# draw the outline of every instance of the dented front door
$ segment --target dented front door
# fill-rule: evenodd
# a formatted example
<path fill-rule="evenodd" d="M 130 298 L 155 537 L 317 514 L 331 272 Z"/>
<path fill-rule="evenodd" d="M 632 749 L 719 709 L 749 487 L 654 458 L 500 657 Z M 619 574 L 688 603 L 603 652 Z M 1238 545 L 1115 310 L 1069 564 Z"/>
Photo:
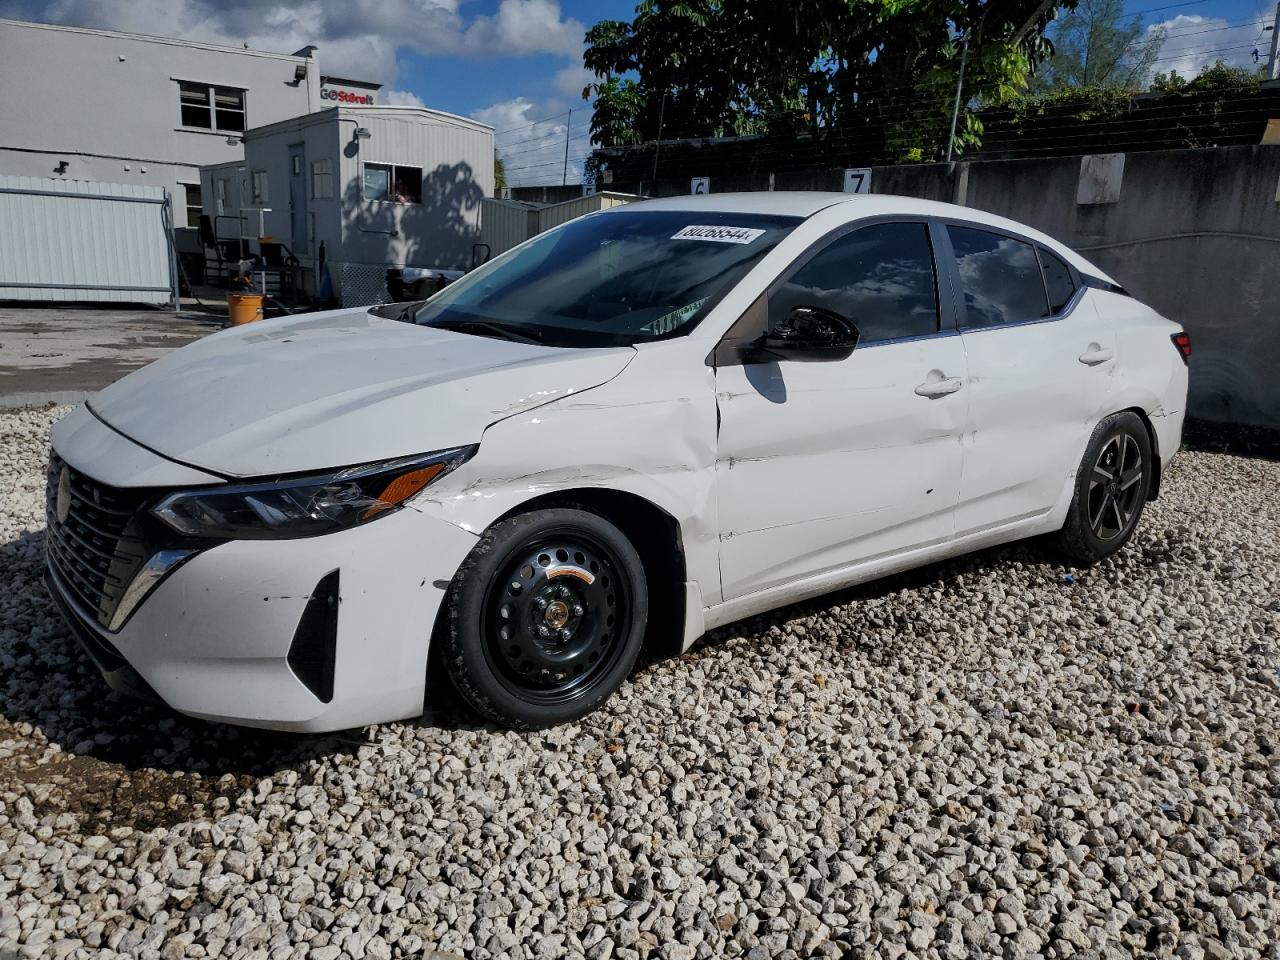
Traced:
<path fill-rule="evenodd" d="M 716 476 L 724 598 L 730 599 L 952 537 L 961 471 L 961 439 L 967 404 L 965 355 L 960 337 L 948 332 L 917 339 L 858 346 L 845 361 L 720 364 L 716 372 L 720 422 Z"/>

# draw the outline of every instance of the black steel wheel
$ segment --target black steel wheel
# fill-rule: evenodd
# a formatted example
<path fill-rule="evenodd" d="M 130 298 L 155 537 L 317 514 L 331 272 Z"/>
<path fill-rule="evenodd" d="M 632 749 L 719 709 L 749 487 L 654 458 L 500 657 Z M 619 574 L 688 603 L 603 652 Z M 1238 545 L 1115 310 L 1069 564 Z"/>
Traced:
<path fill-rule="evenodd" d="M 1120 549 L 1132 535 L 1140 517 L 1151 486 L 1153 457 L 1150 437 L 1144 424 L 1136 414 L 1127 411 L 1105 418 L 1094 431 L 1077 475 L 1074 495 L 1058 544 L 1072 560 L 1085 565 L 1096 563 Z"/>
<path fill-rule="evenodd" d="M 518 554 L 491 583 L 485 601 L 481 628 L 487 651 L 500 676 L 520 695 L 540 702 L 557 703 L 572 699 L 610 671 L 623 649 L 621 626 L 630 620 L 630 586 L 618 572 L 621 564 L 606 545 L 579 530 L 550 531 Z"/>
<path fill-rule="evenodd" d="M 647 611 L 647 591 L 640 559 L 627 539 L 603 517 L 580 509 L 555 508 L 508 518 L 487 532 L 460 569 L 448 596 L 449 629 L 444 640 L 450 675 L 462 696 L 482 714 L 504 725 L 527 728 L 563 722 L 588 713 L 614 692 L 631 670 L 642 642 Z"/>

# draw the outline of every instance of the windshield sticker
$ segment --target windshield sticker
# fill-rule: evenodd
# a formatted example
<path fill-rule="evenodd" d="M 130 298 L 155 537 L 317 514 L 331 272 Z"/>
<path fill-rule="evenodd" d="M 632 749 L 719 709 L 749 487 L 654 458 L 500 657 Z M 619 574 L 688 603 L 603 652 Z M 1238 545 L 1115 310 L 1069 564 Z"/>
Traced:
<path fill-rule="evenodd" d="M 671 240 L 695 240 L 742 244 L 749 244 L 766 232 L 762 229 L 733 226 L 691 225 L 682 229 L 672 236 Z"/>

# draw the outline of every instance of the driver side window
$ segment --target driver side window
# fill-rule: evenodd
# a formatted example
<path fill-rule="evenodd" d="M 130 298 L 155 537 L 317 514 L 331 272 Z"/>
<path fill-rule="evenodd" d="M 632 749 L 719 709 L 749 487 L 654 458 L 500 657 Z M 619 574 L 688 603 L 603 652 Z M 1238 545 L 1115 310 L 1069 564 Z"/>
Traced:
<path fill-rule="evenodd" d="M 831 242 L 781 284 L 769 297 L 769 324 L 772 329 L 798 306 L 822 307 L 851 320 L 860 330 L 860 344 L 933 334 L 939 330 L 937 286 L 927 224 L 916 222 L 877 223 L 852 231 Z"/>

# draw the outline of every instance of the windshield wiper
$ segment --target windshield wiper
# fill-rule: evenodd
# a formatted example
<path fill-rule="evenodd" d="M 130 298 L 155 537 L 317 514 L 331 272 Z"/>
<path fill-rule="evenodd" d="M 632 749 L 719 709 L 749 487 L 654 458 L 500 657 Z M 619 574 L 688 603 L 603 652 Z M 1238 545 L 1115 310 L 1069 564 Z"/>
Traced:
<path fill-rule="evenodd" d="M 423 304 L 422 300 L 408 303 L 391 303 L 375 305 L 368 310 L 372 315 L 398 322 L 412 322 L 414 317 Z"/>
<path fill-rule="evenodd" d="M 499 323 L 480 320 L 463 320 L 459 319 L 433 322 L 424 325 L 431 327 L 478 335 L 487 335 L 522 343 L 543 344 L 543 339 L 540 332 L 533 330 L 527 333 Z"/>

